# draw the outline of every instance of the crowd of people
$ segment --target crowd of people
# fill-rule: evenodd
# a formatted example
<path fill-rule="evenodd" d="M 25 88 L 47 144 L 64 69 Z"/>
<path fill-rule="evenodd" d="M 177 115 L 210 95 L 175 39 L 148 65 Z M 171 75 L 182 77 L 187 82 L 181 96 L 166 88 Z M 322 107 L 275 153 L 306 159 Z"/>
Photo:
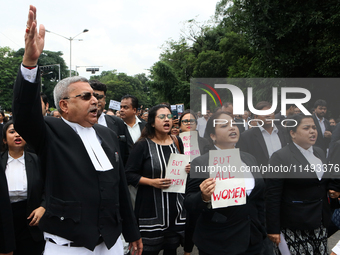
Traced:
<path fill-rule="evenodd" d="M 340 124 L 336 124 L 335 118 L 326 120 L 327 102 L 322 99 L 315 101 L 313 115 L 303 115 L 295 105 L 287 105 L 286 115 L 279 114 L 253 115 L 247 110 L 242 116 L 233 116 L 233 104 L 228 102 L 213 111 L 208 110 L 203 114 L 187 109 L 175 120 L 168 103 L 163 103 L 144 110 L 139 107 L 138 98 L 132 95 L 122 96 L 119 111 L 105 110 L 107 86 L 101 82 L 76 76 L 60 80 L 54 89 L 54 102 L 57 109 L 50 113 L 47 97 L 40 92 L 40 77 L 37 63 L 44 46 L 44 28 L 41 24 L 38 33 L 35 6 L 30 6 L 25 37 L 25 53 L 14 88 L 13 117 L 8 120 L 4 113 L 0 111 L 0 123 L 2 148 L 0 170 L 0 254 L 31 255 L 78 254 L 134 254 L 155 255 L 162 251 L 164 255 L 177 254 L 177 247 L 183 246 L 185 255 L 191 254 L 195 245 L 200 255 L 305 254 L 328 254 L 327 238 L 339 229 L 332 222 L 332 213 L 339 207 L 340 185 L 339 171 L 340 163 Z M 227 153 L 236 148 L 243 167 L 292 167 L 300 171 L 293 171 L 284 176 L 271 172 L 256 171 L 244 173 L 246 203 L 239 205 L 212 208 L 212 197 L 218 182 L 206 172 L 199 178 L 192 175 L 196 167 L 209 166 L 210 153 L 223 150 Z M 174 154 L 184 154 L 186 148 L 179 134 L 191 131 L 191 138 L 197 141 L 198 156 L 183 168 L 187 175 L 185 193 L 165 192 L 172 184 L 172 180 L 165 177 L 169 158 Z M 258 110 L 271 110 L 271 102 L 261 101 L 254 107 Z M 332 249 L 332 254 L 340 254 L 340 242 Z M 226 121 L 215 124 L 216 119 Z M 289 120 L 284 126 L 282 120 Z"/>

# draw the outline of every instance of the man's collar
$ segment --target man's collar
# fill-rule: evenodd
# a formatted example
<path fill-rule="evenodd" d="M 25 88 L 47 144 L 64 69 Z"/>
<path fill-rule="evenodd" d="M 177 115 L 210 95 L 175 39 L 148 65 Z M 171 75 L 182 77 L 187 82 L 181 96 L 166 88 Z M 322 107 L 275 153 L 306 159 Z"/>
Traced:
<path fill-rule="evenodd" d="M 82 129 L 91 128 L 93 127 L 84 127 L 77 123 L 71 122 L 62 117 L 60 118 L 73 129 L 74 129 L 75 132 L 78 133 L 77 129 Z"/>
<path fill-rule="evenodd" d="M 137 124 L 141 122 L 141 121 L 135 114 L 135 122 L 133 126 L 132 126 L 132 128 L 136 126 L 137 125 L 139 125 Z M 129 127 L 131 127 L 131 126 L 129 126 L 124 120 L 124 124 Z"/>
<path fill-rule="evenodd" d="M 316 113 L 314 113 L 319 122 L 322 121 L 324 121 L 324 117 L 321 119 L 318 117 Z"/>
<path fill-rule="evenodd" d="M 272 134 L 273 132 L 278 133 L 278 130 L 275 124 L 273 124 L 273 129 Z M 261 132 L 267 131 L 266 132 L 268 133 L 268 131 L 263 128 L 263 127 L 258 124 L 258 126 Z"/>

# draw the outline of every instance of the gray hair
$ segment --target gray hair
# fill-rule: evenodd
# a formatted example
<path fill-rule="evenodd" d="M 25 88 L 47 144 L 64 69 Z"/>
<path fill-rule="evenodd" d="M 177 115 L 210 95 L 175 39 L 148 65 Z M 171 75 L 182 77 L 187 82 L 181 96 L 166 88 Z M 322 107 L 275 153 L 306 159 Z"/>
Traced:
<path fill-rule="evenodd" d="M 59 101 L 66 97 L 68 97 L 68 87 L 72 84 L 78 82 L 88 82 L 88 81 L 85 77 L 77 76 L 72 76 L 74 77 L 69 77 L 62 80 L 58 82 L 53 91 L 54 98 L 54 102 L 56 107 L 59 112 L 61 112 L 60 106 L 59 105 Z"/>

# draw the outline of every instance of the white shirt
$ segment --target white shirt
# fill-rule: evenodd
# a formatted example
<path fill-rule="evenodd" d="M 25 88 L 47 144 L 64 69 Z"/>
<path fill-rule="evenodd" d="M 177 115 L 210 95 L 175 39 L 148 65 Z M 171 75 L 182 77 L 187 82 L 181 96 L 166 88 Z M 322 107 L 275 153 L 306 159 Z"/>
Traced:
<path fill-rule="evenodd" d="M 8 187 L 10 199 L 11 203 L 22 201 L 27 199 L 27 178 L 25 164 L 25 160 L 24 153 L 20 158 L 16 159 L 15 159 L 8 154 L 8 158 L 5 172 L 7 180 Z"/>
<path fill-rule="evenodd" d="M 105 117 L 105 113 L 103 111 L 98 119 L 98 124 L 102 125 L 106 127 L 107 127 L 107 125 Z"/>
<path fill-rule="evenodd" d="M 37 74 L 38 68 L 36 67 L 32 69 L 29 69 L 25 68 L 21 63 L 21 72 L 24 79 L 32 83 L 36 80 L 36 76 Z"/>
<path fill-rule="evenodd" d="M 197 130 L 199 134 L 200 137 L 204 137 L 204 135 L 207 123 L 208 119 L 207 121 L 204 117 L 200 117 L 202 118 L 197 119 Z"/>
<path fill-rule="evenodd" d="M 278 150 L 282 148 L 281 146 L 281 142 L 278 135 L 278 130 L 276 126 L 274 124 L 272 132 L 270 135 L 269 132 L 262 127 L 258 125 L 258 127 L 259 127 L 265 142 L 268 151 L 269 159 L 273 153 Z"/>
<path fill-rule="evenodd" d="M 325 123 L 324 122 L 324 118 L 321 119 L 320 120 L 316 114 L 315 115 L 319 123 L 323 137 L 326 130 Z"/>
<path fill-rule="evenodd" d="M 323 165 L 322 161 L 313 154 L 313 148 L 311 145 L 307 150 L 303 148 L 295 143 L 294 143 L 297 148 L 299 149 L 302 154 L 306 159 L 315 169 L 316 174 L 319 180 L 321 180 L 323 175 Z"/>
<path fill-rule="evenodd" d="M 138 123 L 140 123 L 141 122 L 137 116 L 135 114 L 135 124 L 131 127 L 127 124 L 124 122 L 124 123 L 127 127 L 130 135 L 133 141 L 133 143 L 137 143 L 135 142 L 140 138 L 141 134 L 141 131 Z"/>

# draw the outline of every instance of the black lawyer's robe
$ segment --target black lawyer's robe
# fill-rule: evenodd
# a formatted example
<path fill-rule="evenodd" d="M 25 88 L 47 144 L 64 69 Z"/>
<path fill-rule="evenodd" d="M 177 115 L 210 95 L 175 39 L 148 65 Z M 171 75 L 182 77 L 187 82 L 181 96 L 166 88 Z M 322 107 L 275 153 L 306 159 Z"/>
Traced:
<path fill-rule="evenodd" d="M 113 167 L 112 170 L 101 172 L 96 171 L 80 137 L 72 128 L 61 119 L 50 117 L 43 118 L 41 111 L 40 91 L 39 80 L 34 83 L 23 80 L 20 70 L 14 87 L 13 114 L 14 125 L 16 130 L 37 153 L 46 174 L 46 211 L 39 224 L 40 228 L 45 232 L 57 235 L 70 240 L 93 251 L 100 237 L 102 236 L 107 247 L 111 248 L 122 233 L 128 242 L 139 240 L 140 235 L 132 209 L 122 161 L 120 157 L 117 135 L 109 129 L 100 125 L 93 126 L 102 143 L 102 147 Z M 41 77 L 38 71 L 37 77 Z"/>

